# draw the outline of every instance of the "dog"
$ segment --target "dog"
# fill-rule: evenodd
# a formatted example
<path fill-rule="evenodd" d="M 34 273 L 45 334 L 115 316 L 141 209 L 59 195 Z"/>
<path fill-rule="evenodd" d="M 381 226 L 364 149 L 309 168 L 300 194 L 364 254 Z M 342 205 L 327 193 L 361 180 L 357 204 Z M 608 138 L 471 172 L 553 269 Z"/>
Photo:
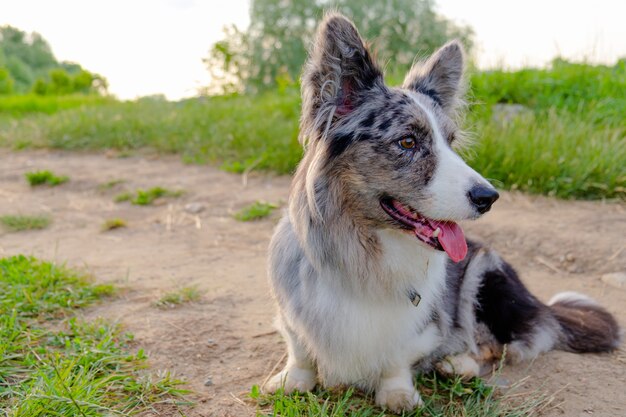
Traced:
<path fill-rule="evenodd" d="M 433 370 L 470 377 L 479 375 L 481 361 L 500 357 L 506 345 L 506 358 L 513 362 L 531 359 L 554 348 L 575 352 L 606 352 L 618 347 L 621 333 L 614 317 L 592 299 L 573 292 L 558 293 L 546 306 L 528 291 L 512 268 L 491 249 L 466 239 L 457 221 L 476 219 L 488 211 L 499 196 L 495 188 L 469 166 L 454 151 L 465 138 L 458 125 L 464 105 L 464 51 L 458 40 L 447 43 L 426 60 L 411 67 L 401 88 L 386 87 L 380 70 L 352 22 L 338 13 L 327 14 L 320 25 L 302 76 L 302 107 L 300 140 L 306 150 L 293 179 L 287 211 L 277 226 L 269 248 L 269 282 L 279 310 L 277 322 L 288 348 L 287 365 L 264 385 L 265 392 L 311 391 L 319 382 L 322 386 L 351 385 L 373 393 L 377 404 L 394 412 L 413 409 L 423 403 L 413 383 L 413 373 Z"/>

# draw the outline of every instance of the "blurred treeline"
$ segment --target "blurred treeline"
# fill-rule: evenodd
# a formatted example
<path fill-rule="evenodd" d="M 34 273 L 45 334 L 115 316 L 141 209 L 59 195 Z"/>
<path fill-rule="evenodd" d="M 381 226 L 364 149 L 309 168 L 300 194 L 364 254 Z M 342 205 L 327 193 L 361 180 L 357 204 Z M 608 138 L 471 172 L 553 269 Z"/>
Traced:
<path fill-rule="evenodd" d="M 471 51 L 473 33 L 470 27 L 458 25 L 435 12 L 434 0 L 252 0 L 250 8 L 250 26 L 244 31 L 233 25 L 224 28 L 224 38 L 213 45 L 205 62 L 212 77 L 212 83 L 206 93 L 242 91 L 256 92 L 297 82 L 318 22 L 323 18 L 325 10 L 337 10 L 353 20 L 364 38 L 369 40 L 379 62 L 385 63 L 387 73 L 398 74 L 406 70 L 417 56 L 426 56 L 450 39 L 457 38 Z"/>
<path fill-rule="evenodd" d="M 39 95 L 62 95 L 78 93 L 87 94 L 101 94 L 106 93 L 107 87 L 106 79 L 99 75 L 85 70 L 78 64 L 70 62 L 58 62 L 54 56 L 47 41 L 39 33 L 27 33 L 9 25 L 0 27 L 0 95 L 33 93 Z"/>

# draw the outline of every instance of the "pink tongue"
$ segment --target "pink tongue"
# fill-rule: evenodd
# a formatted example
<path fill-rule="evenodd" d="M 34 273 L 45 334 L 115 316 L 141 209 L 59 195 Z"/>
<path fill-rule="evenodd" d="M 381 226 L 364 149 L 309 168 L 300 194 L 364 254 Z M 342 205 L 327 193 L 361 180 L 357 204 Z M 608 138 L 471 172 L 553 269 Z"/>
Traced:
<path fill-rule="evenodd" d="M 436 224 L 441 230 L 438 236 L 439 242 L 445 251 L 455 263 L 464 259 L 467 254 L 468 249 L 462 228 L 457 224 L 453 222 L 436 222 Z"/>

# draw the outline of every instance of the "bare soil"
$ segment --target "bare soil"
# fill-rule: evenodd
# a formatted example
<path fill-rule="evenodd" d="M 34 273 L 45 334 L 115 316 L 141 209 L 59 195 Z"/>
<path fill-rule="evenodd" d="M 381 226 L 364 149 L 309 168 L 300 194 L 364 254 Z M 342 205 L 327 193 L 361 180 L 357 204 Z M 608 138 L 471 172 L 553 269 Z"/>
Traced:
<path fill-rule="evenodd" d="M 244 223 L 233 220 L 232 213 L 255 201 L 286 202 L 290 178 L 253 174 L 246 178 L 209 167 L 182 165 L 176 157 L 133 157 L 123 159 L 110 155 L 46 152 L 0 152 L 0 214 L 49 214 L 54 220 L 47 230 L 12 233 L 0 230 L 0 255 L 29 254 L 87 270 L 97 281 L 114 283 L 123 289 L 121 295 L 87 312 L 88 317 L 103 316 L 120 322 L 135 335 L 136 345 L 147 350 L 153 368 L 186 380 L 197 404 L 184 412 L 190 416 L 254 416 L 255 407 L 244 399 L 252 384 L 260 384 L 284 356 L 284 344 L 271 326 L 275 309 L 266 284 L 266 249 L 279 213 L 261 221 Z M 505 192 L 492 211 L 480 221 L 464 224 L 467 234 L 497 248 L 514 265 L 531 290 L 546 302 L 556 291 L 573 290 L 586 293 L 604 304 L 626 327 L 626 288 L 613 287 L 600 280 L 601 274 L 626 271 L 626 206 L 622 203 L 569 201 Z M 521 381 L 520 395 L 544 394 L 552 399 L 541 414 L 547 416 L 626 416 L 626 353 L 623 349 L 611 354 L 578 355 L 552 351 L 531 363 L 505 368 L 502 378 L 510 382 Z M 145 207 L 113 202 L 114 196 L 121 191 L 157 186 L 186 191 L 183 197 Z M 24 179 L 24 172 L 46 168 L 71 178 L 70 182 L 54 188 L 30 188 Z M 165 309 L 156 307 L 155 302 L 164 294 L 189 285 L 197 287 L 202 295 L 199 301 Z M 128 228 L 105 232 L 100 229 L 105 220 L 118 217 L 127 220 Z M 201 203 L 206 208 L 195 215 L 184 210 L 186 203 Z M 115 178 L 127 181 L 105 191 L 99 186 Z M 174 410 L 166 409 L 145 415 L 180 415 Z"/>

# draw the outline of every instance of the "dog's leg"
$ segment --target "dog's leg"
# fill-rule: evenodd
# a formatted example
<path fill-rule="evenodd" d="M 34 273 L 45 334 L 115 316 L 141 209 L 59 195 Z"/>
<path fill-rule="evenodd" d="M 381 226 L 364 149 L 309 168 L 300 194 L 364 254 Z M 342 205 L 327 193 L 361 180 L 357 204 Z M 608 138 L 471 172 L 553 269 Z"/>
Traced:
<path fill-rule="evenodd" d="M 480 367 L 476 360 L 467 353 L 456 355 L 448 356 L 436 364 L 437 370 L 444 375 L 449 376 L 458 375 L 465 379 L 469 379 L 480 375 Z"/>
<path fill-rule="evenodd" d="M 284 326 L 282 330 L 283 335 L 287 344 L 288 352 L 288 360 L 286 365 L 282 371 L 275 375 L 262 387 L 264 392 L 273 393 L 282 387 L 285 393 L 289 394 L 296 390 L 300 392 L 311 391 L 315 386 L 317 382 L 317 376 L 315 364 L 309 357 L 305 348 L 298 340 L 295 334 Z"/>
<path fill-rule="evenodd" d="M 386 408 L 396 413 L 413 410 L 418 405 L 422 405 L 423 403 L 418 392 L 413 383 L 413 375 L 410 368 L 395 368 L 386 370 L 383 374 L 376 392 L 376 404 L 384 408 Z"/>

